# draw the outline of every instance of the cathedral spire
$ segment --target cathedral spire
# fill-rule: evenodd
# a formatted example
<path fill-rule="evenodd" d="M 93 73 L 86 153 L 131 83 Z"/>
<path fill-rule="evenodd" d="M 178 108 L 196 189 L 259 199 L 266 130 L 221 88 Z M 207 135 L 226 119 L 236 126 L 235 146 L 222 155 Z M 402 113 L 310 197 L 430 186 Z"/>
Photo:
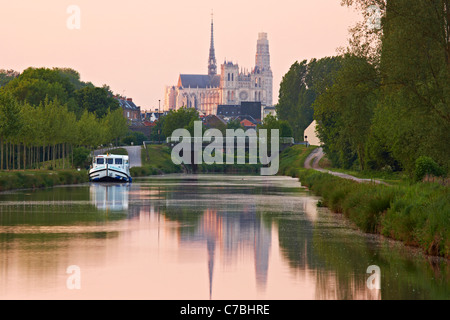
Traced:
<path fill-rule="evenodd" d="M 208 74 L 209 76 L 213 76 L 217 74 L 217 69 L 215 53 L 214 44 L 214 30 L 213 17 L 213 13 L 211 13 L 211 39 L 209 56 L 208 67 Z"/>

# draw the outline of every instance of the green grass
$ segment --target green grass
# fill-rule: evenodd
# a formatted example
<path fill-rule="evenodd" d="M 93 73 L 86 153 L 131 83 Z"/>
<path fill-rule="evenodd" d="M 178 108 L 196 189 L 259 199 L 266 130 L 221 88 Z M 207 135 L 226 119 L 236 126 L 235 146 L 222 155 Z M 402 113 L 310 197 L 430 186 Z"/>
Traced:
<path fill-rule="evenodd" d="M 304 167 L 304 163 L 306 159 L 317 147 L 308 147 L 301 145 L 297 145 L 287 149 L 281 154 L 280 159 L 280 164 L 279 175 L 282 175 L 296 177 L 298 176 L 298 171 Z"/>
<path fill-rule="evenodd" d="M 402 172 L 395 172 L 387 170 L 383 171 L 366 170 L 362 171 L 355 170 L 349 169 L 345 169 L 333 167 L 330 161 L 329 161 L 326 156 L 320 160 L 319 165 L 321 168 L 336 172 L 342 173 L 354 176 L 354 177 L 362 179 L 373 179 L 382 181 L 392 185 L 395 184 L 399 184 L 403 182 L 407 182 L 410 178 Z"/>
<path fill-rule="evenodd" d="M 28 170 L 26 171 L 22 171 L 0 172 L 0 191 L 6 191 L 18 189 L 32 189 L 50 187 L 58 185 L 64 185 L 88 182 L 88 175 L 86 170 L 77 171 L 75 170 L 35 170 L 37 171 Z"/>
<path fill-rule="evenodd" d="M 303 146 L 295 146 L 282 153 L 280 164 L 280 175 L 286 175 L 299 178 L 302 184 L 321 197 L 320 206 L 325 206 L 334 212 L 343 214 L 361 230 L 368 233 L 380 234 L 413 246 L 419 247 L 427 254 L 450 258 L 450 196 L 449 187 L 436 183 L 425 182 L 413 183 L 400 174 L 389 172 L 357 172 L 346 170 L 335 170 L 366 179 L 371 178 L 383 180 L 391 185 L 384 185 L 365 183 L 360 183 L 313 170 L 304 169 L 304 163 L 306 158 L 314 149 L 307 149 Z"/>
<path fill-rule="evenodd" d="M 164 145 L 148 145 L 147 148 L 143 148 L 141 153 L 142 167 L 131 168 L 130 172 L 133 177 L 138 177 L 155 175 L 162 174 L 178 173 L 182 172 L 182 167 L 174 164 L 171 158 L 171 153 L 170 148 Z"/>
<path fill-rule="evenodd" d="M 404 183 L 393 186 L 388 186 L 372 184 L 362 184 L 312 170 L 299 170 L 299 178 L 303 185 L 309 188 L 323 198 L 323 204 L 335 212 L 342 213 L 359 227 L 363 232 L 380 234 L 405 243 L 405 244 L 419 247 L 427 254 L 450 258 L 450 195 L 449 188 L 438 184 L 430 183 L 420 183 L 412 184 Z"/>
<path fill-rule="evenodd" d="M 174 164 L 171 157 L 171 149 L 164 145 L 148 145 L 147 149 L 143 149 L 142 154 L 142 167 L 136 168 L 132 168 L 130 171 L 133 177 L 138 177 L 162 174 L 177 173 L 183 172 L 183 167 L 179 165 Z M 216 173 L 239 174 L 259 174 L 261 166 L 260 164 L 253 165 L 247 164 L 240 165 L 236 163 L 239 157 L 235 156 L 235 164 L 210 164 L 212 165 L 202 164 L 197 167 L 199 173 Z M 189 165 L 184 168 L 189 169 Z M 248 163 L 248 158 L 246 158 L 246 162 Z"/>
<path fill-rule="evenodd" d="M 151 145 L 142 150 L 142 162 L 143 166 L 149 166 L 161 171 L 165 173 L 174 173 L 181 172 L 181 167 L 173 163 L 171 156 L 171 150 L 168 146 L 162 145 Z"/>
<path fill-rule="evenodd" d="M 39 170 L 64 170 L 72 168 L 71 157 L 69 156 L 63 160 L 62 158 L 58 159 L 55 160 L 55 166 L 53 166 L 53 160 L 48 160 L 44 162 L 40 162 L 36 164 L 35 165 L 34 167 Z"/>
<path fill-rule="evenodd" d="M 347 174 L 362 179 L 372 179 L 379 180 L 385 182 L 389 184 L 399 184 L 408 181 L 408 177 L 401 172 L 383 171 L 373 171 L 369 170 L 361 171 L 341 169 L 341 168 L 328 167 L 327 169 L 331 171 Z"/>
<path fill-rule="evenodd" d="M 109 155 L 110 154 L 119 155 L 128 155 L 128 151 L 126 149 L 122 148 L 114 148 L 116 149 L 108 150 Z"/>

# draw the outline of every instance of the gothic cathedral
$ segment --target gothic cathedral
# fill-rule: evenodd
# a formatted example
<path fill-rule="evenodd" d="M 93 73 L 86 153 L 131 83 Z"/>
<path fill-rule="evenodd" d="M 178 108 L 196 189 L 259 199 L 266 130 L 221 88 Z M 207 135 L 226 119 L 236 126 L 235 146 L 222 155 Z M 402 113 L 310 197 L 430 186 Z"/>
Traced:
<path fill-rule="evenodd" d="M 221 74 L 217 75 L 217 65 L 214 46 L 214 25 L 212 19 L 211 24 L 211 40 L 208 64 L 208 75 L 198 75 L 180 74 L 177 86 L 168 86 L 165 90 L 165 96 L 164 111 L 175 110 L 184 107 L 195 108 L 202 114 L 207 115 L 216 114 L 218 105 L 239 105 L 243 102 L 260 102 L 264 106 L 272 106 L 273 100 L 273 76 L 270 65 L 269 41 L 266 33 L 259 33 L 255 63 L 255 67 L 249 73 L 239 69 L 238 64 L 225 61 L 221 66 Z"/>

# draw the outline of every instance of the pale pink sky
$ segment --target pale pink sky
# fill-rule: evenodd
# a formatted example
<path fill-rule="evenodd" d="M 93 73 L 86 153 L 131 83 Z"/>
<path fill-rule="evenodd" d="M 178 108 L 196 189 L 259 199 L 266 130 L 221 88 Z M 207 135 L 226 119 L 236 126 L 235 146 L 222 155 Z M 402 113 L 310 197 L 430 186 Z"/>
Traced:
<path fill-rule="evenodd" d="M 70 67 L 80 72 L 83 81 L 90 81 L 99 86 L 107 83 L 114 92 L 133 98 L 136 103 L 144 109 L 157 108 L 159 99 L 164 100 L 164 86 L 176 84 L 180 73 L 206 74 L 210 40 L 210 13 L 214 10 L 216 56 L 219 70 L 224 59 L 239 63 L 240 67 L 251 69 L 255 64 L 256 43 L 259 32 L 267 32 L 270 44 L 271 64 L 274 76 L 274 104 L 278 99 L 278 92 L 281 79 L 295 61 L 335 55 L 337 48 L 347 44 L 348 30 L 359 18 L 358 12 L 339 5 L 341 0 L 230 0 L 226 1 L 190 0 L 155 1 L 141 0 L 120 1 L 116 0 L 19 0 L 0 2 L 0 69 L 14 69 L 21 72 L 28 67 Z M 68 5 L 78 5 L 81 10 L 81 30 L 69 30 L 65 24 L 70 15 L 66 12 Z"/>

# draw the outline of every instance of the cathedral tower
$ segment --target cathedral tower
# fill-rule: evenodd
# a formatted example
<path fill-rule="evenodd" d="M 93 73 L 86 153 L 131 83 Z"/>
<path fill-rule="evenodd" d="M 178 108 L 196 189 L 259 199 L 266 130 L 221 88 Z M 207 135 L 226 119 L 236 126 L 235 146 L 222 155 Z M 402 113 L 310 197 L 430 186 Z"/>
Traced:
<path fill-rule="evenodd" d="M 264 70 L 270 70 L 270 59 L 269 46 L 269 42 L 267 37 L 267 33 L 259 33 L 258 39 L 257 42 L 257 50 L 255 62 L 256 67 L 258 67 L 261 71 Z"/>
<path fill-rule="evenodd" d="M 267 33 L 261 32 L 263 33 L 259 33 L 257 43 L 257 49 L 255 61 L 255 68 L 257 73 L 262 75 L 260 81 L 262 82 L 261 86 L 266 94 L 262 100 L 266 106 L 271 106 L 273 102 L 273 76 L 272 71 L 270 65 L 270 60 L 269 43 Z"/>
<path fill-rule="evenodd" d="M 210 48 L 208 66 L 208 75 L 211 77 L 217 74 L 217 67 L 215 54 L 214 43 L 214 31 L 213 16 L 211 19 L 211 37 Z"/>

